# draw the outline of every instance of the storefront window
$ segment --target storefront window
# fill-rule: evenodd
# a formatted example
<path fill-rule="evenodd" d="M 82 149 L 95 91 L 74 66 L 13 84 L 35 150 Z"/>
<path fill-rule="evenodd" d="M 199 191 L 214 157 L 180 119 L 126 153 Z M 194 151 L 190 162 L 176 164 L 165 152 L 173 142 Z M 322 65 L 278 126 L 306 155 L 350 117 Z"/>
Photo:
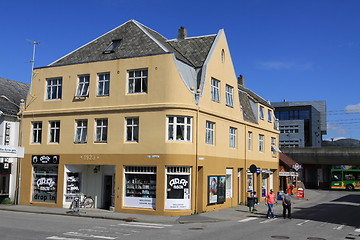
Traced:
<path fill-rule="evenodd" d="M 57 182 L 58 174 L 58 165 L 46 164 L 38 164 L 33 166 L 33 189 L 32 202 L 39 202 L 56 203 Z"/>
<path fill-rule="evenodd" d="M 182 209 L 191 209 L 190 188 L 191 180 L 190 182 L 191 168 L 189 167 L 167 167 L 167 196 L 165 209 L 170 209 L 177 210 Z"/>
<path fill-rule="evenodd" d="M 80 194 L 80 173 L 76 172 L 67 172 L 67 182 L 65 200 L 67 202 L 72 202 L 73 198 L 78 194 Z"/>
<path fill-rule="evenodd" d="M 226 198 L 232 198 L 232 169 L 226 169 Z"/>
<path fill-rule="evenodd" d="M 253 190 L 254 185 L 253 178 L 253 174 L 249 172 L 247 174 L 247 180 L 248 192 L 252 192 Z"/>
<path fill-rule="evenodd" d="M 125 166 L 125 190 L 124 205 L 125 207 L 146 208 L 150 208 L 155 209 L 156 205 L 156 167 L 138 166 Z"/>

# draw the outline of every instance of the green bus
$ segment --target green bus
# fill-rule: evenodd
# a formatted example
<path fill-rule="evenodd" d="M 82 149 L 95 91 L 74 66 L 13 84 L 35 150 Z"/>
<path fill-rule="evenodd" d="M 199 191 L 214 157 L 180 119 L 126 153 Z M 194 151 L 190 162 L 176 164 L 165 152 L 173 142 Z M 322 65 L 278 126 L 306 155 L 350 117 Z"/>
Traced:
<path fill-rule="evenodd" d="M 331 172 L 331 189 L 342 189 L 351 191 L 356 189 L 360 190 L 360 169 L 332 169 Z"/>

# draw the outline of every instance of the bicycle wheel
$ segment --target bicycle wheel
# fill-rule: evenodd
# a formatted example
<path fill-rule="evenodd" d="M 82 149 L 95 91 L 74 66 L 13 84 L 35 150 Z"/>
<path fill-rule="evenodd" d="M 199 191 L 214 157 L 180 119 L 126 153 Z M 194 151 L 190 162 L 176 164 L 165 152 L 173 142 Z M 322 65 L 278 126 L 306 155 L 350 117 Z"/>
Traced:
<path fill-rule="evenodd" d="M 93 208 L 94 206 L 94 200 L 90 197 L 86 197 L 84 200 L 83 204 L 84 208 Z"/>

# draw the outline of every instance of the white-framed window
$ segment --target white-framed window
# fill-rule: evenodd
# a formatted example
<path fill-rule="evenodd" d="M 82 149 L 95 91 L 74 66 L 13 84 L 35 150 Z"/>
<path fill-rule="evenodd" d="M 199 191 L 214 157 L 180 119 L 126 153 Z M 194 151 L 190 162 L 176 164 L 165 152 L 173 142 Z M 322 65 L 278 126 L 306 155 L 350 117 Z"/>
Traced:
<path fill-rule="evenodd" d="M 220 81 L 213 78 L 211 80 L 211 94 L 212 100 L 216 102 L 220 102 Z"/>
<path fill-rule="evenodd" d="M 271 137 L 271 151 L 272 155 L 275 155 L 276 153 L 275 148 L 274 150 L 273 146 L 276 146 L 276 138 L 275 137 Z"/>
<path fill-rule="evenodd" d="M 259 152 L 264 152 L 264 135 L 260 134 L 259 135 Z"/>
<path fill-rule="evenodd" d="M 40 144 L 42 139 L 42 123 L 41 121 L 39 122 L 33 122 L 32 125 L 32 143 L 36 143 Z"/>
<path fill-rule="evenodd" d="M 168 124 L 167 131 L 167 140 L 170 141 L 182 141 L 191 142 L 192 140 L 192 117 L 182 116 L 167 116 L 167 126 Z"/>
<path fill-rule="evenodd" d="M 108 119 L 96 119 L 96 125 L 95 138 L 95 142 L 99 142 L 99 143 L 103 142 L 107 142 L 108 123 Z"/>
<path fill-rule="evenodd" d="M 126 141 L 129 142 L 138 142 L 139 140 L 139 118 L 137 117 L 130 117 L 126 118 Z"/>
<path fill-rule="evenodd" d="M 136 70 L 129 70 L 128 73 L 128 92 L 129 94 L 136 93 L 147 93 L 148 89 L 148 70 L 146 69 L 140 69 Z"/>
<path fill-rule="evenodd" d="M 273 114 L 271 109 L 268 109 L 268 122 L 272 122 L 273 120 Z"/>
<path fill-rule="evenodd" d="M 264 107 L 262 106 L 260 106 L 260 119 L 264 120 Z"/>
<path fill-rule="evenodd" d="M 226 198 L 232 198 L 232 173 L 233 169 L 231 168 L 227 168 L 226 171 Z"/>
<path fill-rule="evenodd" d="M 87 136 L 88 120 L 84 119 L 80 120 L 76 120 L 76 128 L 75 139 L 75 143 L 86 143 L 87 141 Z"/>
<path fill-rule="evenodd" d="M 60 137 L 60 121 L 49 121 L 49 143 L 59 143 Z"/>
<path fill-rule="evenodd" d="M 191 209 L 191 167 L 183 166 L 168 166 L 166 170 L 167 176 L 167 185 L 166 194 L 165 209 L 178 210 Z"/>
<path fill-rule="evenodd" d="M 82 75 L 78 76 L 78 85 L 76 93 L 77 98 L 78 97 L 84 97 L 88 96 L 89 92 L 90 75 Z"/>
<path fill-rule="evenodd" d="M 232 148 L 236 148 L 236 137 L 237 129 L 232 127 L 230 127 L 229 130 L 229 147 Z"/>
<path fill-rule="evenodd" d="M 252 134 L 253 136 L 252 132 L 249 131 L 248 134 L 248 150 L 251 151 L 252 151 L 253 139 Z"/>
<path fill-rule="evenodd" d="M 62 99 L 62 78 L 58 77 L 60 78 L 55 78 L 47 79 L 47 89 L 46 100 Z"/>
<path fill-rule="evenodd" d="M 110 84 L 110 73 L 99 73 L 98 76 L 98 83 L 97 96 L 109 96 Z"/>
<path fill-rule="evenodd" d="M 233 107 L 233 87 L 229 85 L 226 85 L 226 105 L 232 107 Z"/>
<path fill-rule="evenodd" d="M 214 145 L 214 141 L 215 127 L 215 123 L 208 121 L 206 121 L 206 144 Z"/>

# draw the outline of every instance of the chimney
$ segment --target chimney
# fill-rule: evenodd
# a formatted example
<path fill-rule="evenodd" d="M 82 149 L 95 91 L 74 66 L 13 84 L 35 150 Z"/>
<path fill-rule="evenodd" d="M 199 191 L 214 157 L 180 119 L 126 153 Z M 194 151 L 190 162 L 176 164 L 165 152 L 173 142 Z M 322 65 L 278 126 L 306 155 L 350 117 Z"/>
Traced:
<path fill-rule="evenodd" d="M 182 26 L 181 26 L 178 31 L 178 35 L 177 39 L 180 40 L 184 40 L 187 36 L 187 30 Z"/>
<path fill-rule="evenodd" d="M 245 80 L 243 76 L 241 75 L 239 75 L 238 80 L 238 84 L 243 87 L 245 88 Z"/>

